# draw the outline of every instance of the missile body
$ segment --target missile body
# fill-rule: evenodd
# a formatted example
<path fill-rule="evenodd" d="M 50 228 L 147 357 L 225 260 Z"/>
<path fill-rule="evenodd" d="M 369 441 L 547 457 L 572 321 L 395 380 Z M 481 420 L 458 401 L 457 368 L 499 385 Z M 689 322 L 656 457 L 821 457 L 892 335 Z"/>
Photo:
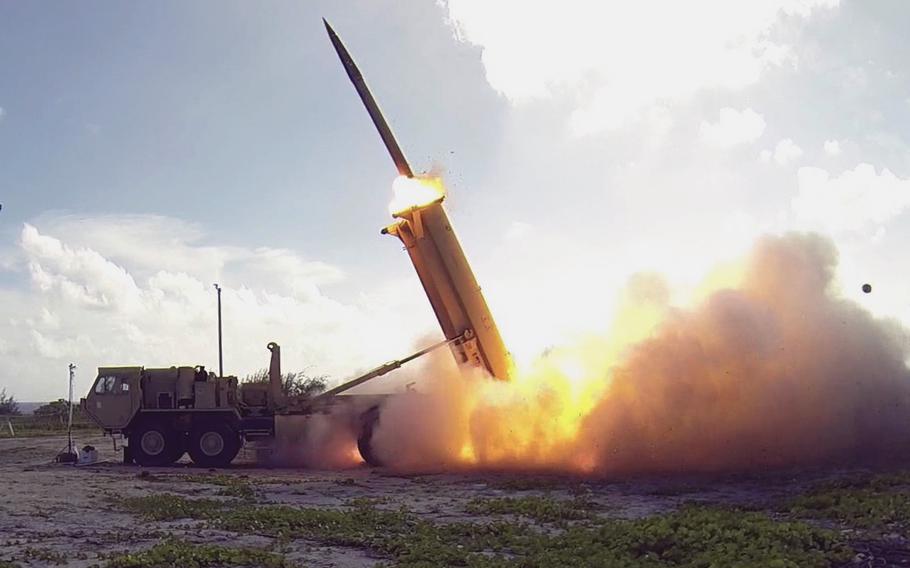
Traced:
<path fill-rule="evenodd" d="M 391 129 L 387 123 L 356 64 L 342 42 L 327 21 L 323 19 L 329 37 L 343 65 L 348 76 L 365 106 L 387 149 L 400 175 L 408 177 L 413 177 L 412 171 Z"/>

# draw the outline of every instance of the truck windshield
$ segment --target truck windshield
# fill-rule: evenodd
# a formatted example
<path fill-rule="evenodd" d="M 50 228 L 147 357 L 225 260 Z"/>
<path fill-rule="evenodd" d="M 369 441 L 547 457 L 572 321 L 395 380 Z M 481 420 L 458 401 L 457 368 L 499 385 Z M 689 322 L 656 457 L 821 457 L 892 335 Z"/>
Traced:
<path fill-rule="evenodd" d="M 114 388 L 116 381 L 116 376 L 103 376 L 98 378 L 95 387 L 95 393 L 99 394 L 103 394 L 112 392 Z"/>

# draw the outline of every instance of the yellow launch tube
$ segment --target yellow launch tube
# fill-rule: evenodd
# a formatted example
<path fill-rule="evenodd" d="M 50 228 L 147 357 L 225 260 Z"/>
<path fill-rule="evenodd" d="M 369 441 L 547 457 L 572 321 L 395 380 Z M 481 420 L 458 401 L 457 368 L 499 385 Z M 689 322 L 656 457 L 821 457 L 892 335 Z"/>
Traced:
<path fill-rule="evenodd" d="M 446 338 L 450 340 L 463 337 L 450 345 L 459 364 L 473 365 L 484 369 L 496 379 L 508 380 L 512 372 L 511 359 L 472 270 L 454 231 L 442 203 L 444 196 L 434 202 L 393 213 L 398 221 L 383 231 L 398 237 L 405 246 Z"/>

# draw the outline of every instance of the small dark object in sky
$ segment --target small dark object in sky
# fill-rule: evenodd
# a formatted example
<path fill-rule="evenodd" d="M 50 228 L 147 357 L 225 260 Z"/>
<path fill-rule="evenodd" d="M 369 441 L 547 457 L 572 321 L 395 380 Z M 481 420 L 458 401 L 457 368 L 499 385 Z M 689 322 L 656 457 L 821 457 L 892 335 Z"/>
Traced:
<path fill-rule="evenodd" d="M 869 293 L 872 291 L 872 287 L 870 284 L 866 283 L 864 285 L 863 283 L 862 290 L 863 292 L 868 294 Z"/>

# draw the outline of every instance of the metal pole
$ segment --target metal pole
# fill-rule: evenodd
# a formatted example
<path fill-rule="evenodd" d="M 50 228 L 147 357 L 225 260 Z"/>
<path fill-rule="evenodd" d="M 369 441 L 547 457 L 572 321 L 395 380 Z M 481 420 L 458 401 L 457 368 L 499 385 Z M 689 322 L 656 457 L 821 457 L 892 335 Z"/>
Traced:
<path fill-rule="evenodd" d="M 215 283 L 214 286 L 217 292 L 218 327 L 218 349 L 219 371 L 219 377 L 223 379 L 223 357 L 222 334 L 222 318 L 221 295 L 222 290 L 218 283 Z"/>
<path fill-rule="evenodd" d="M 74 373 L 76 368 L 76 364 L 70 363 L 68 367 L 69 369 L 69 387 L 68 410 L 68 452 L 72 454 L 73 453 L 72 433 L 73 411 L 73 401 L 72 403 L 73 395 Z"/>

